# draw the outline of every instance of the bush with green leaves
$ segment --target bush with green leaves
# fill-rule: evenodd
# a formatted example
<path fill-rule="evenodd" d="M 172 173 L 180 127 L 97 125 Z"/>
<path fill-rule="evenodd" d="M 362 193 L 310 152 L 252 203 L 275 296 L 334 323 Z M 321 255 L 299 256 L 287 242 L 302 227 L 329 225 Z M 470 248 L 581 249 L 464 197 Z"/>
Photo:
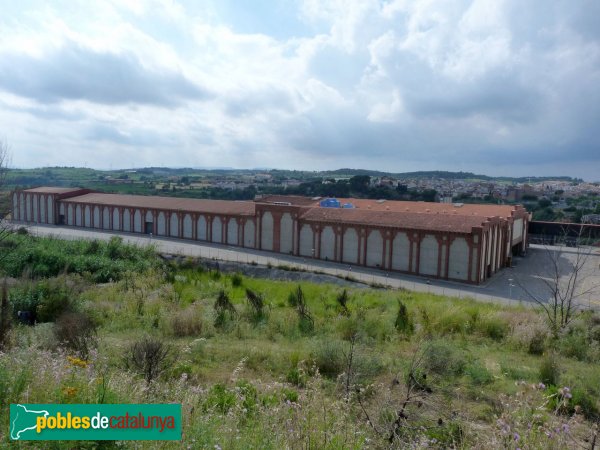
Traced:
<path fill-rule="evenodd" d="M 160 264 L 155 252 L 151 247 L 142 248 L 131 244 L 124 244 L 121 237 L 113 237 L 110 241 L 106 242 L 96 240 L 90 241 L 82 240 L 68 241 L 47 237 L 29 237 L 25 242 L 21 242 L 7 257 L 0 260 L 0 271 L 5 271 L 9 276 L 18 277 L 27 272 L 32 276 L 38 278 L 46 278 L 56 276 L 61 273 L 71 273 L 86 274 L 92 281 L 100 283 L 120 280 L 126 271 L 143 272 Z M 6 241 L 18 240 L 19 236 L 11 235 Z"/>
<path fill-rule="evenodd" d="M 248 304 L 250 308 L 250 317 L 253 322 L 257 323 L 263 321 L 265 318 L 265 304 L 264 300 L 263 295 L 256 292 L 246 287 L 246 297 Z"/>
<path fill-rule="evenodd" d="M 546 385 L 552 385 L 557 386 L 559 382 L 561 369 L 560 368 L 557 357 L 552 353 L 547 353 L 549 354 L 545 355 L 541 362 L 539 370 L 539 377 L 540 381 Z"/>
<path fill-rule="evenodd" d="M 311 355 L 317 368 L 323 376 L 334 379 L 344 371 L 345 365 L 344 349 L 343 345 L 340 341 L 329 339 L 325 340 L 320 340 L 316 342 Z"/>
<path fill-rule="evenodd" d="M 75 310 L 78 295 L 77 291 L 68 286 L 66 280 L 61 278 L 49 280 L 45 280 L 31 284 L 25 287 L 15 288 L 10 292 L 10 301 L 15 319 L 19 311 L 24 312 L 29 312 L 34 321 L 41 322 L 53 322 L 61 315 L 66 312 Z"/>
<path fill-rule="evenodd" d="M 472 363 L 467 365 L 465 369 L 465 373 L 471 380 L 473 384 L 478 385 L 483 385 L 491 383 L 493 381 L 493 377 L 486 367 L 477 362 Z"/>
<path fill-rule="evenodd" d="M 235 274 L 231 275 L 231 281 L 232 287 L 238 287 L 242 286 L 243 282 L 243 278 L 241 274 L 237 273 L 233 273 Z"/>
<path fill-rule="evenodd" d="M 303 333 L 311 333 L 314 329 L 314 320 L 308 308 L 305 296 L 303 290 L 299 284 L 296 289 L 289 294 L 288 299 L 288 303 L 295 308 L 298 315 L 299 320 L 298 325 L 300 329 Z"/>
<path fill-rule="evenodd" d="M 93 319 L 83 312 L 65 312 L 57 318 L 54 329 L 55 335 L 59 343 L 76 352 L 84 359 L 87 359 L 90 352 L 97 345 L 97 333 L 96 335 L 97 326 Z"/>
<path fill-rule="evenodd" d="M 216 314 L 214 324 L 216 328 L 222 327 L 229 321 L 237 316 L 237 312 L 227 293 L 223 290 L 221 290 L 218 295 L 213 306 Z"/>
<path fill-rule="evenodd" d="M 467 361 L 464 352 L 450 341 L 436 340 L 429 343 L 425 348 L 423 354 L 423 364 L 425 369 L 440 375 L 458 376 L 464 372 Z"/>
<path fill-rule="evenodd" d="M 527 349 L 528 353 L 534 355 L 542 355 L 546 349 L 546 344 L 547 336 L 547 332 L 537 327 L 533 332 L 532 336 L 530 337 L 529 342 Z"/>
<path fill-rule="evenodd" d="M 407 336 L 413 335 L 414 330 L 414 323 L 411 316 L 409 314 L 406 305 L 400 300 L 398 300 L 398 310 L 395 321 L 394 325 L 397 331 Z"/>
<path fill-rule="evenodd" d="M 336 296 L 336 301 L 339 307 L 341 315 L 346 315 L 346 316 L 350 315 L 350 311 L 348 308 L 349 295 L 346 289 L 344 289 L 341 293 Z"/>

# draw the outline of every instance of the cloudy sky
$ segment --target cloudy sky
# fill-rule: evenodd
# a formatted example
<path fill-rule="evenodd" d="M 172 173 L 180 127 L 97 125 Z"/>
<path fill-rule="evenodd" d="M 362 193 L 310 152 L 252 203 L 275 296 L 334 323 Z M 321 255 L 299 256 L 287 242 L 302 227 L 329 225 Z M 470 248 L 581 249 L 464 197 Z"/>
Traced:
<path fill-rule="evenodd" d="M 247 168 L 262 167 L 319 170 L 345 167 L 400 171 L 425 170 L 462 170 L 497 175 L 572 175 L 595 181 L 600 176 L 600 0 L 422 0 L 251 0 L 178 1 L 172 0 L 52 1 L 0 0 L 0 136 L 11 145 L 14 167 L 69 165 L 103 168 L 126 168 L 148 166 L 226 167 Z"/>

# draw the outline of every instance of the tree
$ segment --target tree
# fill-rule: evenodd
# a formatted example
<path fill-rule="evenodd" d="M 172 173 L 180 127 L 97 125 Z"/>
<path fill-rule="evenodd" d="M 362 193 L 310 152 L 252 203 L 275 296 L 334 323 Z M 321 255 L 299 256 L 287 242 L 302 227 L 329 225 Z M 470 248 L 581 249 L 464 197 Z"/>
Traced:
<path fill-rule="evenodd" d="M 349 182 L 351 191 L 358 193 L 365 193 L 368 191 L 370 183 L 370 176 L 364 175 L 357 175 L 350 178 Z"/>
<path fill-rule="evenodd" d="M 598 283 L 594 280 L 594 273 L 598 266 L 596 261 L 592 261 L 594 248 L 587 245 L 579 246 L 587 240 L 583 235 L 583 227 L 579 227 L 577 234 L 569 233 L 569 229 L 564 227 L 561 238 L 556 246 L 544 245 L 536 256 L 543 261 L 534 264 L 538 268 L 532 279 L 526 282 L 520 278 L 516 280 L 519 285 L 528 297 L 543 308 L 545 313 L 550 331 L 553 337 L 557 338 L 580 313 L 584 300 L 589 299 L 600 291 Z"/>

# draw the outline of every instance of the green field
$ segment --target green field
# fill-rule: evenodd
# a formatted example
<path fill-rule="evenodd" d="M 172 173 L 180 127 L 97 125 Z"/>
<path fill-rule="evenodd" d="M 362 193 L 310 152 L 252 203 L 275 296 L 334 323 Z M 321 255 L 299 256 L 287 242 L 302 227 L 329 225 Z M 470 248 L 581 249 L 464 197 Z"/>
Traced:
<path fill-rule="evenodd" d="M 0 356 L 0 403 L 156 403 L 175 402 L 183 404 L 183 442 L 42 443 L 42 448 L 186 448 L 228 449 L 463 448 L 573 448 L 589 444 L 599 415 L 600 373 L 600 315 L 581 315 L 557 341 L 549 338 L 543 316 L 538 311 L 394 290 L 359 288 L 345 290 L 335 285 L 271 281 L 215 271 L 192 259 L 176 264 L 163 262 L 148 249 L 138 249 L 118 242 L 65 242 L 19 236 L 23 240 L 4 247 L 14 252 L 4 266 L 5 272 L 13 269 L 9 297 L 11 328 Z M 134 345 L 159 347 L 166 352 L 153 373 L 135 354 Z M 15 446 L 8 438 L 8 408 L 0 409 L 0 447 Z M 38 318 L 35 326 L 18 323 L 15 311 L 30 311 Z M 19 443 L 22 448 L 40 448 L 40 443 Z M 99 277 L 95 264 L 113 275 Z M 83 255 L 77 264 L 71 262 L 76 254 Z"/>

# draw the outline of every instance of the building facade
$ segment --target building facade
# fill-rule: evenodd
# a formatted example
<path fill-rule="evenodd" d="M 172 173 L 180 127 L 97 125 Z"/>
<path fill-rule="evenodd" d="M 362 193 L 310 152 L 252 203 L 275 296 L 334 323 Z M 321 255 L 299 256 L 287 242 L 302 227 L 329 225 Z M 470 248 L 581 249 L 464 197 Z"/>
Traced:
<path fill-rule="evenodd" d="M 527 246 L 527 232 L 530 216 L 522 206 L 450 204 L 357 199 L 327 199 L 290 196 L 268 196 L 249 201 L 225 201 L 96 193 L 83 189 L 41 187 L 12 192 L 12 219 L 17 222 L 62 225 L 118 232 L 137 233 L 236 246 L 379 269 L 475 284 L 483 282 L 503 267 L 510 266 L 512 255 L 523 253 Z"/>

